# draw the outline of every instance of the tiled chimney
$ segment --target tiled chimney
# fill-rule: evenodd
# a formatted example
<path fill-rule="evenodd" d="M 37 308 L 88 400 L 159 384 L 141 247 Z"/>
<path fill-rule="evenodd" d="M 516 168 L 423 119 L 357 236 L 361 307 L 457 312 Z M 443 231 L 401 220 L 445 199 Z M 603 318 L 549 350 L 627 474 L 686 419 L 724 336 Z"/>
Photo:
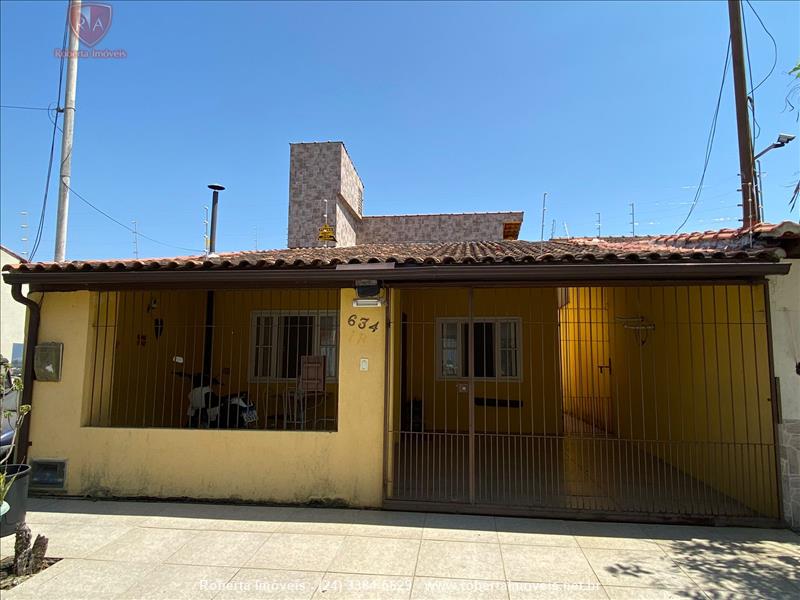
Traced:
<path fill-rule="evenodd" d="M 336 246 L 354 246 L 357 242 L 357 234 L 363 213 L 363 185 L 342 142 L 321 142 L 317 143 L 298 143 L 290 145 L 290 180 L 288 234 L 288 248 L 322 246 L 318 239 L 319 228 L 324 224 L 325 198 L 328 202 L 328 224 L 335 230 Z"/>

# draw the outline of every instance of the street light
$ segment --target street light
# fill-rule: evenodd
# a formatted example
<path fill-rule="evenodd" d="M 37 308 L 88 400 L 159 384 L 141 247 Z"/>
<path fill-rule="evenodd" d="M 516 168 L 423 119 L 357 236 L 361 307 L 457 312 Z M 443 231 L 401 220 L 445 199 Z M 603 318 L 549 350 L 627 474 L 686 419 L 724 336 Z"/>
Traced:
<path fill-rule="evenodd" d="M 777 141 L 766 148 L 756 155 L 755 154 L 754 160 L 758 160 L 762 156 L 768 152 L 773 149 L 782 147 L 794 140 L 796 136 L 789 134 L 782 133 L 778 135 Z"/>
<path fill-rule="evenodd" d="M 786 145 L 795 139 L 796 135 L 782 133 L 778 135 L 777 141 L 755 155 L 754 160 L 757 164 L 756 183 L 756 197 L 758 212 L 758 221 L 763 223 L 763 204 L 761 194 L 761 177 L 760 158 L 768 152 L 776 148 L 780 148 Z"/>

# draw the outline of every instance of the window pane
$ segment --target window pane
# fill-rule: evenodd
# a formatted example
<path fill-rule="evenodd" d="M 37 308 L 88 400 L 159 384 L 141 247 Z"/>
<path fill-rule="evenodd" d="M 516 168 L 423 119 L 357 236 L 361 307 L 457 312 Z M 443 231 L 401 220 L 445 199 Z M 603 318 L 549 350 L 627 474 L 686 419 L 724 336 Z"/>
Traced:
<path fill-rule="evenodd" d="M 320 334 L 320 354 L 326 357 L 326 378 L 335 378 L 337 371 L 336 348 L 337 316 L 333 315 L 323 315 L 319 317 Z"/>
<path fill-rule="evenodd" d="M 518 334 L 516 321 L 504 321 L 499 323 L 500 335 L 500 375 L 503 377 L 518 377 Z"/>
<path fill-rule="evenodd" d="M 440 372 L 447 377 L 458 375 L 458 348 L 457 327 L 457 323 L 442 323 L 441 328 L 441 364 Z"/>
<path fill-rule="evenodd" d="M 254 358 L 253 375 L 258 378 L 270 377 L 270 368 L 272 352 L 272 316 L 256 316 L 255 322 L 254 343 Z"/>
<path fill-rule="evenodd" d="M 475 377 L 495 377 L 494 338 L 494 323 L 481 323 L 477 322 L 473 324 L 475 336 L 474 347 L 475 359 Z"/>
<path fill-rule="evenodd" d="M 293 379 L 297 377 L 299 369 L 300 356 L 312 354 L 313 316 L 284 316 L 281 322 L 282 328 L 282 343 L 281 347 L 282 353 L 279 370 L 279 376 L 284 378 Z"/>

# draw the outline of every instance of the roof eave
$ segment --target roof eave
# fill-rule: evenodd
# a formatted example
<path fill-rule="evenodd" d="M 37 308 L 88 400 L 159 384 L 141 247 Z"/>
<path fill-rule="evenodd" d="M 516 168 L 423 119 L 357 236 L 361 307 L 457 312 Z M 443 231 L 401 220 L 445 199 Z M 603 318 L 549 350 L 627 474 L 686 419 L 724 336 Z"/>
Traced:
<path fill-rule="evenodd" d="M 701 262 L 650 262 L 568 263 L 441 265 L 399 265 L 392 269 L 364 266 L 358 270 L 350 271 L 327 267 L 197 270 L 76 271 L 64 272 L 40 271 L 15 271 L 2 273 L 6 283 L 28 283 L 34 291 L 69 291 L 82 289 L 162 287 L 212 287 L 223 286 L 303 287 L 316 286 L 351 287 L 356 279 L 375 279 L 390 283 L 419 283 L 428 285 L 462 283 L 519 283 L 590 283 L 614 281 L 688 281 L 737 280 L 759 278 L 771 275 L 783 275 L 789 272 L 789 262 L 741 261 L 720 261 L 706 260 Z"/>

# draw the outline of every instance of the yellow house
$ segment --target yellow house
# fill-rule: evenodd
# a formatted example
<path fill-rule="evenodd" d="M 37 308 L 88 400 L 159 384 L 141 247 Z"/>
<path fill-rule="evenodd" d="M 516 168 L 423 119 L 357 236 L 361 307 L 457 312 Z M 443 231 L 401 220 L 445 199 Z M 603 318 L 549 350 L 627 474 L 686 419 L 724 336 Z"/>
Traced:
<path fill-rule="evenodd" d="M 33 407 L 22 455 L 33 465 L 32 487 L 39 493 L 123 497 L 188 498 L 281 503 L 317 502 L 355 506 L 557 516 L 612 516 L 625 519 L 776 523 L 783 519 L 776 430 L 779 418 L 774 374 L 768 278 L 787 274 L 786 252 L 769 245 L 706 249 L 652 240 L 557 240 L 549 242 L 509 241 L 365 244 L 151 260 L 100 261 L 14 265 L 3 273 L 7 284 L 30 286 L 26 395 Z"/>

